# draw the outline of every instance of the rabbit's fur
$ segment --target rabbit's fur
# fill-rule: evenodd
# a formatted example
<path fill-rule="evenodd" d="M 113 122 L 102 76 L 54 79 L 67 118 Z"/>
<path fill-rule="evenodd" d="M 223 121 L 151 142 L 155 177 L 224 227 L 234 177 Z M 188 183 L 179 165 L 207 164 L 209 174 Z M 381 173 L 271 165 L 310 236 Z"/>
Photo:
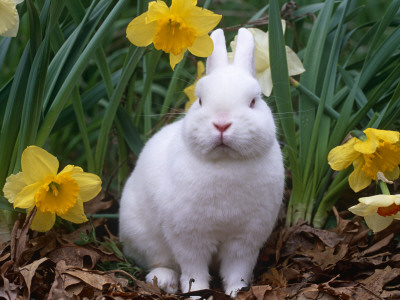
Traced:
<path fill-rule="evenodd" d="M 139 157 L 135 170 L 126 182 L 120 205 L 120 239 L 124 245 L 124 253 L 135 260 L 140 266 L 149 270 L 146 280 L 152 282 L 156 276 L 158 285 L 168 292 L 176 292 L 180 283 L 181 291 L 187 292 L 192 278 L 191 291 L 209 288 L 209 266 L 212 261 L 218 261 L 226 293 L 235 296 L 239 289 L 249 284 L 259 251 L 271 233 L 281 205 L 284 186 L 284 167 L 280 148 L 275 136 L 275 125 L 271 111 L 260 95 L 261 89 L 254 75 L 254 42 L 252 34 L 242 27 L 239 31 L 237 46 L 233 63 L 229 65 L 223 32 L 220 28 L 211 34 L 214 44 L 214 51 L 207 61 L 207 75 L 198 81 L 195 92 L 198 98 L 183 119 L 163 128 L 148 141 Z"/>

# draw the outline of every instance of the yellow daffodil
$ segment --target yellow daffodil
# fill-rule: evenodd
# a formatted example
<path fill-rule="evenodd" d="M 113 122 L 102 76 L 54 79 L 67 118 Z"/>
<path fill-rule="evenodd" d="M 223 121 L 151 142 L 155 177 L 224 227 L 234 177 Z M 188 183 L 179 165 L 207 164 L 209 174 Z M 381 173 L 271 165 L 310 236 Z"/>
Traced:
<path fill-rule="evenodd" d="M 198 0 L 173 0 L 170 9 L 163 1 L 158 0 L 149 2 L 148 7 L 148 11 L 142 14 L 131 21 L 126 30 L 127 37 L 135 46 L 144 47 L 153 43 L 155 48 L 170 54 L 170 64 L 173 70 L 175 65 L 181 61 L 187 49 L 195 56 L 204 57 L 208 57 L 213 52 L 213 43 L 208 34 L 220 21 L 222 16 L 196 6 Z"/>
<path fill-rule="evenodd" d="M 13 37 L 17 35 L 19 24 L 19 15 L 15 6 L 24 0 L 0 0 L 0 36 Z"/>
<path fill-rule="evenodd" d="M 55 223 L 56 215 L 64 219 L 74 223 L 82 223 L 88 220 L 84 213 L 83 203 L 93 199 L 101 190 L 101 179 L 96 175 L 90 173 L 86 173 L 79 167 L 71 165 L 67 165 L 61 172 L 57 173 L 59 166 L 57 158 L 37 146 L 29 146 L 24 151 L 21 158 L 21 164 L 22 172 L 9 176 L 3 189 L 4 195 L 14 207 L 31 210 L 36 207 L 37 210 L 32 223 L 31 229 L 42 232 L 50 230 Z"/>
<path fill-rule="evenodd" d="M 255 69 L 256 73 L 255 75 L 262 89 L 263 94 L 268 97 L 269 97 L 272 91 L 272 81 L 270 65 L 268 33 L 256 28 L 249 28 L 249 31 L 253 34 L 255 41 Z M 289 77 L 303 73 L 305 70 L 302 63 L 296 54 L 292 49 L 285 45 L 288 68 Z M 230 59 L 233 58 L 233 54 L 235 50 L 237 39 L 237 35 L 231 43 L 232 53 L 229 54 Z M 285 32 L 286 24 L 282 19 L 282 24 L 283 32 Z"/>
<path fill-rule="evenodd" d="M 394 219 L 400 220 L 400 195 L 375 195 L 375 196 L 360 198 L 359 201 L 360 203 L 354 206 L 349 208 L 349 211 L 364 218 L 369 228 L 376 232 L 381 231 L 386 228 L 392 223 Z"/>
<path fill-rule="evenodd" d="M 366 137 L 364 140 L 354 137 L 349 140 L 343 145 L 333 148 L 328 155 L 328 162 L 333 170 L 343 170 L 353 163 L 354 170 L 349 177 L 349 183 L 351 188 L 356 192 L 360 191 L 369 185 L 372 180 L 376 180 L 378 172 L 382 172 L 388 180 L 396 180 L 399 176 L 400 150 L 400 133 L 396 131 L 391 131 L 369 128 L 364 131 Z"/>
<path fill-rule="evenodd" d="M 195 82 L 191 85 L 187 87 L 184 89 L 184 93 L 186 94 L 189 99 L 189 100 L 185 105 L 185 111 L 188 111 L 190 107 L 197 99 L 196 95 L 195 94 L 195 88 L 197 83 L 200 78 L 204 75 L 205 69 L 204 63 L 200 61 L 198 61 L 197 64 L 197 74 Z"/>

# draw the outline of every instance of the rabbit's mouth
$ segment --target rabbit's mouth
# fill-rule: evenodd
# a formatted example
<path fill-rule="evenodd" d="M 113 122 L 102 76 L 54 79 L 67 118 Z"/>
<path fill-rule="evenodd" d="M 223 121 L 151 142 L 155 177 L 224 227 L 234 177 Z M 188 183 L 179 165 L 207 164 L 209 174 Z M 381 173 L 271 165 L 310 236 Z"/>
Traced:
<path fill-rule="evenodd" d="M 222 142 L 222 143 L 219 144 L 215 147 L 218 148 L 223 148 L 221 149 L 227 148 L 231 148 L 231 147 Z"/>
<path fill-rule="evenodd" d="M 236 152 L 235 149 L 234 149 L 224 141 L 219 141 L 219 143 L 215 145 L 214 150 L 219 151 L 221 151 L 225 153 L 230 152 Z"/>

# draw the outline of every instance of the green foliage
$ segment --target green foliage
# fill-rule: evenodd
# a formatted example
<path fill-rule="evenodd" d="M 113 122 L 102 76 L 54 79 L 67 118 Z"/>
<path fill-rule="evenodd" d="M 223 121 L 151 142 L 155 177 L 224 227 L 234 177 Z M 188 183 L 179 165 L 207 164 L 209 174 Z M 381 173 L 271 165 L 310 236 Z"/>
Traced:
<path fill-rule="evenodd" d="M 288 85 L 287 72 L 284 64 L 271 64 L 274 87 L 273 94 L 279 114 L 292 114 L 293 118 L 281 118 L 281 122 L 286 142 L 286 153 L 288 153 L 288 166 L 292 173 L 293 188 L 289 204 L 287 220 L 288 225 L 296 223 L 298 219 L 303 219 L 317 227 L 323 226 L 332 207 L 347 186 L 348 170 L 341 172 L 331 181 L 332 173 L 327 163 L 327 157 L 330 150 L 341 143 L 350 131 L 354 129 L 362 130 L 368 127 L 398 130 L 393 122 L 400 116 L 399 73 L 400 58 L 399 53 L 400 37 L 399 14 L 400 0 L 392 1 L 382 16 L 354 26 L 354 21 L 365 13 L 365 7 L 358 6 L 357 1 L 342 1 L 338 3 L 332 0 L 307 6 L 301 8 L 301 14 L 316 13 L 317 17 L 308 35 L 303 35 L 300 43 L 304 43 L 303 62 L 306 72 L 301 75 L 299 84 L 295 84 L 298 94 L 298 112 L 291 107 L 292 101 Z M 279 24 L 279 8 L 276 1 L 271 1 L 269 32 L 270 44 L 276 44 L 270 50 L 271 61 L 284 61 L 282 35 Z M 296 23 L 296 28 L 304 28 L 307 20 L 301 19 Z M 293 128 L 293 120 L 297 121 L 296 131 Z"/>

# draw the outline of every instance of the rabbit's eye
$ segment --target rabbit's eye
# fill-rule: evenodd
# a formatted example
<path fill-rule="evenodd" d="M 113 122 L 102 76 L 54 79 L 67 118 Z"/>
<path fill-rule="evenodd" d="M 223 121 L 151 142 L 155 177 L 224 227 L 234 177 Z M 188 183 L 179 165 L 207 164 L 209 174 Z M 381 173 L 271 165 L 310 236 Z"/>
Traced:
<path fill-rule="evenodd" d="M 255 105 L 256 100 L 257 99 L 253 98 L 250 104 L 250 108 L 253 108 Z"/>
<path fill-rule="evenodd" d="M 199 100 L 199 105 L 202 106 L 202 101 L 200 97 Z"/>

